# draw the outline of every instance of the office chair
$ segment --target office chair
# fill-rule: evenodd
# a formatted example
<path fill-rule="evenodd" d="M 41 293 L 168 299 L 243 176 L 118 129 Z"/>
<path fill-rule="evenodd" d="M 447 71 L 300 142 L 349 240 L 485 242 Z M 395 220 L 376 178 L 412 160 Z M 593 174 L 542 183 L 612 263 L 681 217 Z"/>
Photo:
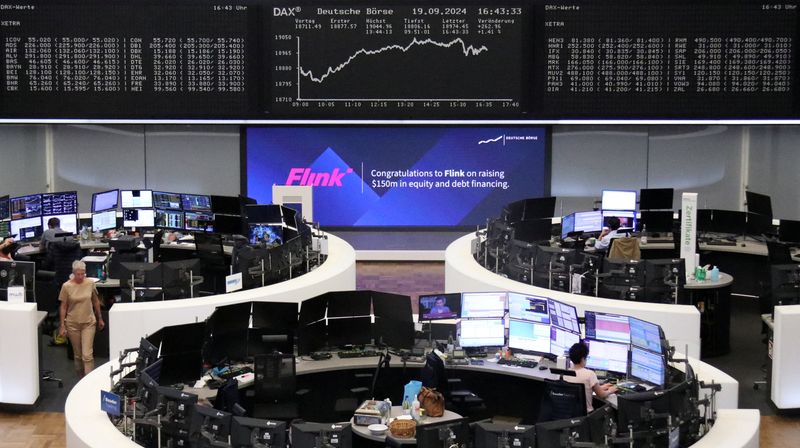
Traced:
<path fill-rule="evenodd" d="M 221 236 L 217 234 L 197 232 L 193 235 L 196 246 L 196 252 L 202 267 L 203 277 L 209 280 L 212 294 L 220 294 L 225 292 L 225 283 L 224 278 L 229 272 L 229 267 L 226 261 L 223 249 Z"/>
<path fill-rule="evenodd" d="M 460 378 L 448 378 L 445 368 L 444 362 L 435 352 L 429 352 L 426 357 L 426 362 L 421 373 L 421 381 L 423 386 L 436 389 L 444 395 L 446 402 L 446 408 L 452 408 L 461 415 L 474 417 L 479 414 L 486 411 L 486 407 L 482 398 L 470 391 L 465 389 L 457 389 L 461 384 Z"/>
<path fill-rule="evenodd" d="M 767 241 L 768 256 L 770 265 L 781 264 L 791 264 L 795 261 L 792 259 L 789 245 L 775 241 Z"/>
<path fill-rule="evenodd" d="M 537 422 L 544 422 L 586 416 L 586 398 L 585 385 L 581 383 L 572 383 L 561 380 L 553 380 L 545 379 L 545 391 L 540 406 Z"/>
<path fill-rule="evenodd" d="M 298 418 L 305 414 L 301 411 L 303 398 L 307 395 L 309 390 L 296 390 L 296 372 L 294 355 L 276 352 L 266 355 L 256 355 L 254 366 L 255 379 L 254 383 L 255 403 L 252 414 L 256 418 L 267 418 L 279 420 L 290 420 Z"/>
<path fill-rule="evenodd" d="M 612 259 L 628 259 L 641 260 L 641 252 L 638 238 L 632 237 L 620 237 L 616 238 L 611 238 L 607 253 L 607 258 Z"/>

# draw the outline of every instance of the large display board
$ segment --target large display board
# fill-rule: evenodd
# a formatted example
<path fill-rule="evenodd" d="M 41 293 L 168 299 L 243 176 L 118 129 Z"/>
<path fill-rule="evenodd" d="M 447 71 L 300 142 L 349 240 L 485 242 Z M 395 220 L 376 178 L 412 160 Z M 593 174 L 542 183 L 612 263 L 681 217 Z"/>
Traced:
<path fill-rule="evenodd" d="M 319 118 L 452 119 L 643 119 L 800 118 L 797 90 L 797 2 L 694 0 L 663 1 L 631 0 L 386 1 L 178 0 L 171 1 L 77 0 L 26 1 L 9 0 L 0 7 L 0 118 L 28 118 L 217 119 L 222 120 Z"/>
<path fill-rule="evenodd" d="M 498 216 L 503 205 L 522 198 L 547 196 L 549 184 L 548 171 L 549 164 L 546 128 L 533 127 L 354 127 L 252 127 L 246 129 L 246 194 L 262 203 L 270 203 L 272 185 L 314 185 L 314 219 L 328 226 L 460 226 L 485 224 L 488 217 Z"/>

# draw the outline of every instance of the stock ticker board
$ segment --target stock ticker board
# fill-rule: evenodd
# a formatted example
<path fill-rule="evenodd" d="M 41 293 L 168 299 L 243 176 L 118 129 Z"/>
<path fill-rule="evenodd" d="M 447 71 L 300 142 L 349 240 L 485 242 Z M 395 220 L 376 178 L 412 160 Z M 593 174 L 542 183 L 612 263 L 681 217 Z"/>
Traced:
<path fill-rule="evenodd" d="M 797 2 L 715 1 L 557 1 L 367 2 L 189 1 L 52 0 L 0 2 L 0 118 L 72 118 L 265 120 L 278 119 L 772 119 L 797 118 Z"/>

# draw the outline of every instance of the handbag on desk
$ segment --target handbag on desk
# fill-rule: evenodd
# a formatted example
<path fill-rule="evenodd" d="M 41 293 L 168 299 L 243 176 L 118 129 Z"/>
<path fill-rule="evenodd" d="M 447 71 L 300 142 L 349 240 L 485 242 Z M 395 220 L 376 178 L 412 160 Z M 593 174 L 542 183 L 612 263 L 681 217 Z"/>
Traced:
<path fill-rule="evenodd" d="M 420 407 L 424 409 L 426 415 L 433 417 L 440 417 L 444 415 L 445 401 L 442 394 L 434 389 L 431 389 L 423 386 L 417 398 L 420 403 Z"/>

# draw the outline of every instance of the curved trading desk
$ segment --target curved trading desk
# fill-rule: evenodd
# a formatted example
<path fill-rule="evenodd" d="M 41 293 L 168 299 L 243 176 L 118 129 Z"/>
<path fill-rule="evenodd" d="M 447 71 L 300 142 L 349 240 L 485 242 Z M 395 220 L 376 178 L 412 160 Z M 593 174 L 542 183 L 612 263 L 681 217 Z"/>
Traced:
<path fill-rule="evenodd" d="M 251 301 L 267 300 L 271 301 L 299 303 L 306 299 L 331 291 L 356 290 L 355 251 L 346 241 L 328 233 L 329 255 L 325 262 L 311 272 L 290 280 L 259 288 L 219 295 L 188 299 L 154 302 L 128 303 L 117 303 L 110 309 L 109 316 L 110 339 L 109 344 L 112 359 L 124 349 L 138 346 L 141 337 L 152 333 L 165 326 L 176 325 L 197 322 L 205 319 L 219 306 Z"/>
<path fill-rule="evenodd" d="M 588 310 L 633 316 L 660 325 L 663 329 L 668 340 L 681 352 L 687 352 L 690 356 L 698 358 L 700 354 L 700 313 L 694 306 L 623 301 L 567 293 L 529 285 L 498 275 L 486 269 L 476 261 L 471 252 L 471 242 L 475 237 L 472 233 L 456 240 L 447 247 L 445 255 L 445 292 L 473 291 L 478 292 L 503 291 L 512 291 L 549 297 L 575 306 L 580 314 Z"/>
<path fill-rule="evenodd" d="M 110 389 L 109 373 L 118 367 L 116 359 L 99 367 L 78 383 L 71 392 L 66 402 L 65 411 L 67 448 L 104 448 L 110 446 L 118 448 L 135 448 L 140 447 L 123 435 L 112 423 L 107 416 L 100 408 L 100 391 Z M 758 411 L 730 409 L 724 409 L 719 412 L 717 420 L 711 431 L 695 445 L 699 447 L 716 446 L 751 448 L 757 446 L 759 419 Z M 341 359 L 335 358 L 323 361 L 298 361 L 297 368 L 297 375 L 321 375 L 357 369 L 374 369 L 375 358 L 361 358 Z M 484 365 L 447 366 L 451 369 L 483 375 L 504 375 L 511 379 L 540 381 L 546 378 L 556 379 L 548 370 L 530 369 L 499 365 L 486 361 Z M 723 395 L 730 390 L 737 391 L 737 386 L 734 380 L 720 371 L 698 360 L 690 360 L 697 376 L 707 382 L 723 383 Z M 730 404 L 731 397 L 718 394 L 718 406 L 722 408 L 731 404 L 735 407 L 735 396 Z M 417 368 L 422 367 L 422 363 L 408 363 L 408 367 Z M 395 362 L 392 367 L 400 367 L 399 363 Z M 727 387 L 729 381 L 733 381 L 732 387 Z"/>

